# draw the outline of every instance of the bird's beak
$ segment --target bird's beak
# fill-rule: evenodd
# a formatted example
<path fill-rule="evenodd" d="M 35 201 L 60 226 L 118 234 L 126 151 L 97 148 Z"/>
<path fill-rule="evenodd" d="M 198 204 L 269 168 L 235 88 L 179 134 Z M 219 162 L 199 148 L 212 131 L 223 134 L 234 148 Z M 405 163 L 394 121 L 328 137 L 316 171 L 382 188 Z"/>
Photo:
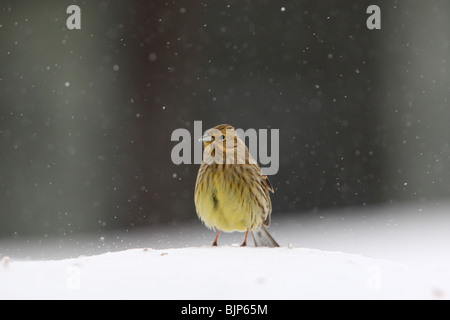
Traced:
<path fill-rule="evenodd" d="M 198 140 L 198 141 L 203 142 L 211 142 L 213 139 L 214 138 L 210 135 L 206 133 L 199 139 Z"/>

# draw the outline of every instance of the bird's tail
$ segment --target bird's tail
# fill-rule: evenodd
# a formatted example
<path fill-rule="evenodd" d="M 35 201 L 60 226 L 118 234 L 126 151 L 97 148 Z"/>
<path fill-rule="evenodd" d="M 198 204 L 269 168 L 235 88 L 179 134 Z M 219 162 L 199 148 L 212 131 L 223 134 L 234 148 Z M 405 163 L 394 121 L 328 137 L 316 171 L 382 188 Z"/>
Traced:
<path fill-rule="evenodd" d="M 255 247 L 279 247 L 278 243 L 277 243 L 267 230 L 264 225 L 261 225 L 261 228 L 257 230 L 251 232 L 252 235 L 255 243 Z"/>

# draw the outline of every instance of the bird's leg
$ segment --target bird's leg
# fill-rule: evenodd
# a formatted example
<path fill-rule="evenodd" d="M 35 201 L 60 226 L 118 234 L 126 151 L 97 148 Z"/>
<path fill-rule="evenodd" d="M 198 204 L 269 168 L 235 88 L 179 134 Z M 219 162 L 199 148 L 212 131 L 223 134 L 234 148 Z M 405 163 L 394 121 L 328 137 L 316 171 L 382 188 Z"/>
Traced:
<path fill-rule="evenodd" d="M 217 244 L 218 240 L 221 230 L 219 230 L 213 243 L 212 246 L 217 246 L 218 244 L 218 242 Z"/>
<path fill-rule="evenodd" d="M 244 242 L 242 243 L 241 247 L 246 247 L 247 245 L 247 240 L 249 232 L 249 229 L 247 229 L 247 230 Z"/>

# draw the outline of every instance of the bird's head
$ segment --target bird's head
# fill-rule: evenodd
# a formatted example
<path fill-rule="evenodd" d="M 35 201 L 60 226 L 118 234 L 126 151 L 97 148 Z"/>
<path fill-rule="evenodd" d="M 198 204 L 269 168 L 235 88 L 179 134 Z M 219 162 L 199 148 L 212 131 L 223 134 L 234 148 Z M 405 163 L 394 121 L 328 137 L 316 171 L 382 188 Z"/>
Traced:
<path fill-rule="evenodd" d="M 251 157 L 245 144 L 239 137 L 233 126 L 226 124 L 221 124 L 207 130 L 201 139 L 198 139 L 204 143 L 205 150 L 204 155 L 204 160 L 208 163 L 213 163 L 244 164 L 249 163 L 253 164 L 257 162 Z"/>
<path fill-rule="evenodd" d="M 233 141 L 237 136 L 236 132 L 233 126 L 226 124 L 221 124 L 207 130 L 203 136 L 198 140 L 204 143 L 205 149 L 213 144 L 214 148 L 216 149 L 220 148 L 226 151 L 227 145 L 227 141 Z M 229 142 L 227 146 L 230 146 Z"/>

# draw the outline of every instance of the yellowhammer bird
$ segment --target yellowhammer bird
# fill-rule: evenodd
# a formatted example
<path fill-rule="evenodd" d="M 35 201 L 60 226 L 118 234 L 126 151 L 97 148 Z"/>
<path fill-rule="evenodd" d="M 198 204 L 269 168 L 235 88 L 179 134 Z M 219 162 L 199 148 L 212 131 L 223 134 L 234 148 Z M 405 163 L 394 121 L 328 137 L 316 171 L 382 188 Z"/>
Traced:
<path fill-rule="evenodd" d="M 218 230 L 213 246 L 217 246 L 217 242 L 221 231 L 230 232 L 237 231 L 246 232 L 245 239 L 242 246 L 246 246 L 249 232 L 251 232 L 256 246 L 280 247 L 268 232 L 265 227 L 270 225 L 270 217 L 272 209 L 269 191 L 274 192 L 273 188 L 267 176 L 263 174 L 257 163 L 249 153 L 247 148 L 232 126 L 226 124 L 222 124 L 206 131 L 201 140 L 204 144 L 204 153 L 203 160 L 198 173 L 195 189 L 195 205 L 198 216 L 208 228 Z"/>

